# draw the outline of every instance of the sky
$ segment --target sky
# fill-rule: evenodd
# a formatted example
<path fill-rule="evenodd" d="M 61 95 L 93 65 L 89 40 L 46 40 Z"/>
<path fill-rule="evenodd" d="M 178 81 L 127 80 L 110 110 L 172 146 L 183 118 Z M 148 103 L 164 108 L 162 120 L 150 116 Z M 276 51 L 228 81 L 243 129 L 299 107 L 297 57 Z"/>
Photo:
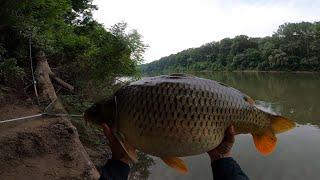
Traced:
<path fill-rule="evenodd" d="M 143 36 L 143 42 L 149 45 L 144 56 L 146 64 L 147 63 L 178 52 L 188 48 L 197 47 L 209 42 L 218 41 L 227 37 L 231 38 L 237 35 L 243 34 L 252 37 L 259 37 L 270 36 L 277 30 L 278 26 L 286 22 L 316 21 L 320 21 L 320 0 L 94 0 L 93 4 L 97 5 L 99 9 L 94 12 L 94 18 L 101 23 L 107 28 L 119 22 L 127 22 L 130 29 L 137 29 L 139 33 Z"/>

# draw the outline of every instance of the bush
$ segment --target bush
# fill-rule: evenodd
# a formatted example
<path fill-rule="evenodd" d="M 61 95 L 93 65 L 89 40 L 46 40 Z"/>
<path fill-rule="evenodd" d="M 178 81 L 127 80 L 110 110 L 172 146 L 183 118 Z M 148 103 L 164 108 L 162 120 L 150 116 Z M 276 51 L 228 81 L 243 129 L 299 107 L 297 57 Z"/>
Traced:
<path fill-rule="evenodd" d="M 10 59 L 4 59 L 4 61 L 2 62 L 0 62 L 0 83 L 8 86 L 17 88 L 21 86 L 23 81 L 23 77 L 25 76 L 25 72 L 24 71 L 21 67 L 17 66 L 17 60 L 13 58 L 8 58 Z"/>

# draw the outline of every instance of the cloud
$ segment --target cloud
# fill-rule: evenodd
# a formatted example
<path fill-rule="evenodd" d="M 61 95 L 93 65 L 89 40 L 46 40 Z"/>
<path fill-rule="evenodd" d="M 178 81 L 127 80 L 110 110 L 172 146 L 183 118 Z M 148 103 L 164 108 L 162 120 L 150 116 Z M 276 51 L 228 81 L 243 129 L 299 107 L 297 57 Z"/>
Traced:
<path fill-rule="evenodd" d="M 196 47 L 211 41 L 218 41 L 225 37 L 234 37 L 235 35 L 244 34 L 255 37 L 271 35 L 276 30 L 278 26 L 286 22 L 313 21 L 319 20 L 320 10 L 320 1 L 303 0 L 240 0 L 236 1 L 232 0 L 160 0 L 156 1 L 146 0 L 139 0 L 135 1 L 129 0 L 95 0 L 94 3 L 98 5 L 99 10 L 94 13 L 94 17 L 100 22 L 104 24 L 108 27 L 118 22 L 123 21 L 127 22 L 131 28 L 137 29 L 143 36 L 145 42 L 151 46 L 145 55 L 146 62 L 149 62 L 190 47 Z"/>

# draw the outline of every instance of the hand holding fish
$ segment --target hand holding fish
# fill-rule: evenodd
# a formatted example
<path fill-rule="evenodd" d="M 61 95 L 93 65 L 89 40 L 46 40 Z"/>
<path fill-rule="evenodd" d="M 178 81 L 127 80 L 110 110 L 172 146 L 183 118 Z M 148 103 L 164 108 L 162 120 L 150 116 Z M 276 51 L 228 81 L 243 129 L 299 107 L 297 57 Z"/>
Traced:
<path fill-rule="evenodd" d="M 215 148 L 207 152 L 212 162 L 213 161 L 222 158 L 227 157 L 231 157 L 231 150 L 235 141 L 235 135 L 234 126 L 229 126 L 225 133 L 225 136 L 223 140 L 218 147 Z M 112 159 L 119 160 L 127 164 L 133 163 L 132 162 L 127 154 L 121 145 L 116 139 L 112 133 L 111 129 L 106 124 L 102 124 L 102 126 L 104 133 L 108 140 L 109 141 L 112 154 Z"/>
<path fill-rule="evenodd" d="M 113 134 L 111 129 L 106 124 L 102 124 L 102 126 L 104 133 L 107 138 L 108 139 L 112 154 L 112 159 L 117 160 L 119 160 L 127 164 L 133 163 L 132 162 L 130 158 L 125 151 L 119 142 L 120 141 L 117 141 Z"/>
<path fill-rule="evenodd" d="M 229 129 L 226 130 L 224 138 L 220 144 L 220 145 L 213 149 L 207 152 L 211 160 L 211 162 L 221 158 L 230 157 L 231 157 L 231 150 L 235 141 L 235 131 L 233 125 L 227 128 Z"/>

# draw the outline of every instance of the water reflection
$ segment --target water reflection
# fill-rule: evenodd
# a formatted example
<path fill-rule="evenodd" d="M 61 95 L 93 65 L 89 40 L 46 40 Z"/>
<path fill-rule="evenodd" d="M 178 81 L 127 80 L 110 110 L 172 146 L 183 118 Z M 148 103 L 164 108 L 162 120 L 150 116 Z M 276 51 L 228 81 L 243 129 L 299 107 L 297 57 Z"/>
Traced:
<path fill-rule="evenodd" d="M 274 109 L 279 113 L 289 117 L 290 118 L 301 124 L 311 123 L 320 126 L 320 120 L 320 74 L 305 74 L 283 73 L 250 73 L 236 72 L 232 73 L 222 72 L 216 72 L 212 73 L 199 73 L 198 76 L 223 82 L 246 93 L 256 100 L 260 100 L 266 102 L 275 103 Z"/>
<path fill-rule="evenodd" d="M 251 179 L 267 180 L 272 179 L 290 179 L 294 180 L 307 179 L 319 179 L 320 175 L 320 83 L 320 74 L 302 74 L 280 73 L 273 74 L 267 73 L 219 73 L 196 73 L 195 75 L 202 77 L 219 81 L 238 89 L 246 93 L 256 100 L 260 107 L 271 112 L 284 115 L 295 121 L 299 125 L 294 130 L 278 135 L 278 143 L 275 152 L 266 157 L 261 156 L 254 147 L 251 135 L 241 135 L 237 137 L 236 143 L 233 149 L 233 156 L 241 165 L 242 169 L 248 174 Z M 212 179 L 211 171 L 207 154 L 185 158 L 190 170 L 189 175 L 182 175 L 169 168 L 157 159 L 157 164 L 151 168 L 151 175 L 150 179 L 176 179 Z"/>

